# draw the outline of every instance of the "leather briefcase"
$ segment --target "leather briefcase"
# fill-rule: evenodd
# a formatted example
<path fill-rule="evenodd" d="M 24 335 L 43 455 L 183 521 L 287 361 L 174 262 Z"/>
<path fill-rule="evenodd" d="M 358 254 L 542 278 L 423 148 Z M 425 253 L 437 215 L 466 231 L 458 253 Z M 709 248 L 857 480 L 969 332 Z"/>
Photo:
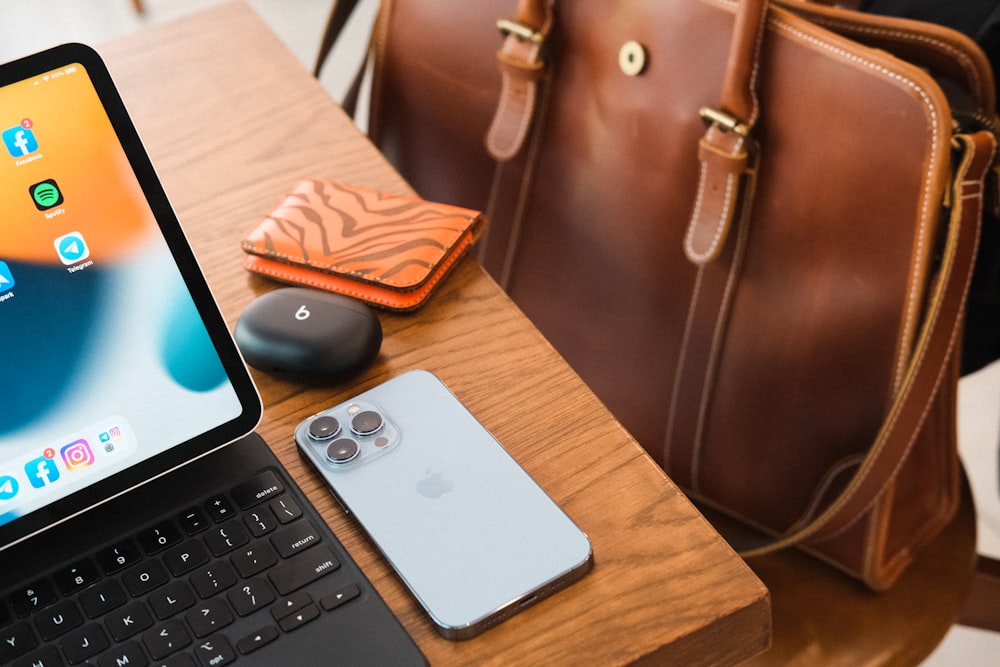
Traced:
<path fill-rule="evenodd" d="M 984 175 L 992 164 L 995 141 L 979 111 L 995 109 L 993 85 L 986 60 L 970 40 L 944 28 L 792 2 L 700 0 L 606 2 L 523 0 L 507 11 L 487 0 L 430 3 L 383 0 L 374 32 L 370 136 L 422 196 L 487 211 L 491 227 L 480 243 L 480 258 L 511 296 L 676 482 L 694 497 L 722 509 L 770 535 L 763 551 L 795 544 L 879 589 L 889 587 L 915 555 L 953 517 L 958 495 L 955 401 L 962 313 L 979 231 Z M 945 98 L 943 86 L 955 90 L 969 110 Z"/>

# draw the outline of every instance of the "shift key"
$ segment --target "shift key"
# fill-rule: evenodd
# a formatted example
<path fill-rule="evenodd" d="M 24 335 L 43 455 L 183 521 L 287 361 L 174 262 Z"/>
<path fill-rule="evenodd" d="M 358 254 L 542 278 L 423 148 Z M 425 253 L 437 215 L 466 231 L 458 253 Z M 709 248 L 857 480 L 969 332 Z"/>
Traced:
<path fill-rule="evenodd" d="M 318 545 L 280 563 L 270 570 L 268 575 L 279 594 L 286 595 L 327 574 L 334 571 L 340 567 L 340 563 L 326 545 Z"/>

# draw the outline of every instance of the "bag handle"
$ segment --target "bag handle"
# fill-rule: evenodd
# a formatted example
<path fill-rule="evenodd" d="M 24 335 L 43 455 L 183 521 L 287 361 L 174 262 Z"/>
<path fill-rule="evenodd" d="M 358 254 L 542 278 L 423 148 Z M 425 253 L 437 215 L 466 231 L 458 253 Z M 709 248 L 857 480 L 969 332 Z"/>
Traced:
<path fill-rule="evenodd" d="M 505 37 L 497 56 L 502 82 L 497 108 L 486 136 L 486 147 L 491 156 L 500 163 L 509 160 L 520 152 L 531 128 L 538 104 L 540 84 L 547 70 L 543 50 L 554 21 L 554 0 L 519 0 L 515 18 L 497 21 L 497 27 Z"/>
<path fill-rule="evenodd" d="M 726 64 L 719 106 L 715 108 L 703 107 L 699 112 L 707 124 L 706 133 L 699 142 L 700 175 L 696 198 L 685 238 L 684 251 L 689 260 L 700 266 L 717 259 L 728 236 L 732 221 L 741 207 L 749 206 L 749 194 L 752 190 L 756 146 L 752 138 L 752 131 L 759 115 L 759 103 L 756 90 L 760 48 L 767 23 L 768 0 L 741 0 L 737 8 L 730 48 Z"/>

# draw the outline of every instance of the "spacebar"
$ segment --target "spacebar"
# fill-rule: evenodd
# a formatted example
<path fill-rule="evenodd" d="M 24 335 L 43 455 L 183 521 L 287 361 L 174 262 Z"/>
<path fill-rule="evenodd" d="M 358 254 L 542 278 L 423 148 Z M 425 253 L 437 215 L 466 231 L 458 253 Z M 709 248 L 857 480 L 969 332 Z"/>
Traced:
<path fill-rule="evenodd" d="M 341 565 L 326 545 L 318 545 L 312 548 L 276 565 L 268 574 L 275 587 L 281 595 L 286 595 L 327 574 L 338 569 Z"/>

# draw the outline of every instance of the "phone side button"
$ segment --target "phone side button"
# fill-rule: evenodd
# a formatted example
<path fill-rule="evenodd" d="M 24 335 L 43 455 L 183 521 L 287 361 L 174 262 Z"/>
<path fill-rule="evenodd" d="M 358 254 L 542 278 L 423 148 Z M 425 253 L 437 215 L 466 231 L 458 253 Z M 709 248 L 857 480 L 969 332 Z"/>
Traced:
<path fill-rule="evenodd" d="M 323 545 L 317 545 L 277 565 L 268 572 L 268 576 L 280 595 L 286 595 L 327 574 L 339 568 L 340 564 L 329 548 Z"/>

